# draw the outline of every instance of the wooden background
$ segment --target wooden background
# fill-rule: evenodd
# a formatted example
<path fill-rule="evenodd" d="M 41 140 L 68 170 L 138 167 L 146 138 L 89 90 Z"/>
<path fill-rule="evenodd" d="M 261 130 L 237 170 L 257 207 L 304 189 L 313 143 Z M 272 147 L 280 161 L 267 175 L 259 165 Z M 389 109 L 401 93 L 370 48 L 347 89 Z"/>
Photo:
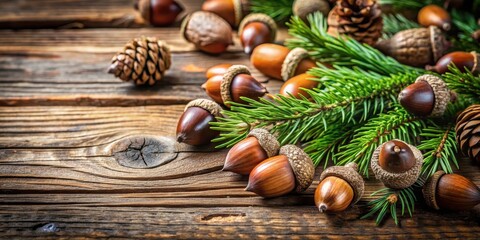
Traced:
<path fill-rule="evenodd" d="M 0 6 L 0 237 L 5 238 L 105 238 L 109 237 L 122 238 L 270 238 L 404 238 L 480 238 L 479 208 L 466 212 L 437 212 L 427 209 L 421 201 L 417 206 L 413 218 L 401 218 L 401 227 L 396 227 L 391 218 L 378 228 L 372 219 L 358 220 L 366 211 L 365 204 L 372 198 L 368 196 L 382 185 L 373 179 L 367 181 L 366 194 L 357 207 L 338 215 L 325 215 L 318 213 L 313 204 L 313 193 L 318 181 L 319 168 L 313 185 L 304 193 L 266 200 L 243 190 L 247 179 L 221 170 L 226 151 L 211 152 L 211 148 L 194 148 L 173 143 L 176 122 L 188 100 L 206 96 L 199 86 L 205 81 L 204 72 L 210 66 L 220 63 L 250 64 L 247 56 L 243 54 L 237 39 L 236 45 L 220 56 L 210 56 L 197 52 L 179 36 L 178 26 L 169 28 L 148 28 L 134 11 L 130 0 L 1 0 Z M 162 84 L 151 88 L 134 87 L 131 83 L 124 83 L 105 73 L 111 58 L 129 39 L 143 35 L 158 37 L 171 45 L 173 52 L 173 65 Z M 164 148 L 164 153 L 153 152 L 167 162 L 157 168 L 139 169 L 122 166 L 113 158 L 119 143 L 133 140 L 151 144 L 160 143 Z M 480 168 L 465 160 L 460 172 L 480 185 Z M 265 82 L 271 92 L 277 92 L 282 82 L 267 79 L 254 70 L 254 76 Z M 200 9 L 201 0 L 180 0 L 189 12 Z M 286 30 L 281 31 L 280 39 L 286 38 Z"/>

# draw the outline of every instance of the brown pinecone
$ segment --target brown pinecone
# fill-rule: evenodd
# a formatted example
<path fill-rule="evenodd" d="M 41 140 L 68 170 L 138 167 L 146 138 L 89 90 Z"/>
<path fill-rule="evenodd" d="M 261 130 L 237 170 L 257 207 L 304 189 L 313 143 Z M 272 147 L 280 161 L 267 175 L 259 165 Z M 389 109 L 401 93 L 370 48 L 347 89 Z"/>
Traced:
<path fill-rule="evenodd" d="M 477 163 L 480 163 L 480 104 L 472 105 L 466 109 L 457 117 L 456 130 L 457 141 L 459 144 L 462 152 L 473 160 L 477 161 Z"/>
<path fill-rule="evenodd" d="M 330 12 L 328 18 L 328 33 L 333 36 L 346 35 L 360 42 L 372 45 L 379 39 L 382 33 L 383 24 L 380 7 L 375 0 L 337 0 L 336 5 Z"/>
<path fill-rule="evenodd" d="M 107 72 L 112 74 L 124 81 L 132 81 L 137 85 L 142 85 L 146 84 L 153 85 L 162 79 L 164 72 L 170 68 L 171 62 L 171 57 L 169 48 L 165 42 L 157 40 L 156 38 L 151 38 L 143 37 L 139 39 L 134 39 L 127 43 L 123 50 L 112 58 L 112 63 Z"/>

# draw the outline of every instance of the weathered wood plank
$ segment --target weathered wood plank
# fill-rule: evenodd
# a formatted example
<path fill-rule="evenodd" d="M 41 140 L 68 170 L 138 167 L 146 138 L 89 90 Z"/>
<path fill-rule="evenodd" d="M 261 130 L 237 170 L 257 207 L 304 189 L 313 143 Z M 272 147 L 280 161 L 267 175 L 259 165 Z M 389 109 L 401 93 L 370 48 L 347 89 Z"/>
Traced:
<path fill-rule="evenodd" d="M 33 1 L 19 0 L 3 0 L 0 6 L 0 28 L 18 29 L 27 28 L 71 28 L 126 27 L 143 27 L 147 25 L 133 7 L 134 0 L 103 0 L 99 1 L 93 0 L 37 0 Z M 192 12 L 200 9 L 202 1 L 194 0 L 180 0 L 185 9 L 184 13 L 177 19 L 180 21 L 182 16 L 189 12 Z"/>

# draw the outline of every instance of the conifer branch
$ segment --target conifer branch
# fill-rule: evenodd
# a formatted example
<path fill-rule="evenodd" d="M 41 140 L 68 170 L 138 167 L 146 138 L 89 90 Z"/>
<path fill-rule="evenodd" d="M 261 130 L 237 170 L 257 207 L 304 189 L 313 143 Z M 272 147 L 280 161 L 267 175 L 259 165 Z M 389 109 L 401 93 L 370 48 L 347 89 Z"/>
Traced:
<path fill-rule="evenodd" d="M 442 75 L 443 79 L 450 89 L 463 96 L 461 98 L 472 98 L 476 100 L 476 101 L 480 101 L 480 75 L 475 75 L 467 69 L 465 69 L 465 72 L 461 72 L 455 65 L 451 65 L 448 72 Z"/>
<path fill-rule="evenodd" d="M 408 19 L 401 14 L 384 14 L 383 17 L 383 38 L 387 39 L 392 37 L 392 36 L 398 32 L 409 29 L 415 28 L 419 28 L 420 26 L 419 24 L 413 21 Z"/>
<path fill-rule="evenodd" d="M 418 148 L 424 152 L 424 162 L 422 168 L 422 175 L 430 176 L 434 174 L 439 168 L 448 173 L 453 173 L 452 164 L 458 169 L 458 162 L 456 157 L 457 147 L 455 136 L 455 132 L 453 124 L 451 124 L 443 128 L 435 125 L 429 126 L 422 130 L 421 137 L 422 137 L 422 141 Z"/>
<path fill-rule="evenodd" d="M 455 9 L 451 11 L 452 22 L 456 29 L 457 29 L 461 32 L 456 36 L 455 36 L 450 39 L 453 46 L 452 51 L 475 51 L 480 52 L 480 44 L 474 40 L 471 36 L 471 34 L 480 28 L 474 15 L 470 13 L 456 10 Z"/>
<path fill-rule="evenodd" d="M 293 14 L 292 9 L 293 4 L 294 0 L 251 0 L 251 8 L 252 12 L 261 13 L 268 15 L 278 22 L 284 22 Z"/>
<path fill-rule="evenodd" d="M 307 16 L 309 26 L 298 17 L 293 17 L 287 25 L 289 28 L 289 32 L 294 38 L 288 39 L 286 43 L 290 48 L 299 47 L 306 49 L 312 57 L 323 63 L 331 63 L 340 66 L 346 66 L 351 67 L 356 66 L 364 70 L 378 73 L 386 76 L 399 73 L 408 72 L 424 72 L 424 70 L 401 64 L 393 58 L 386 56 L 376 49 L 366 44 L 362 44 L 355 40 L 345 36 L 341 37 L 333 37 L 327 34 L 327 24 L 326 20 L 322 14 L 318 12 Z"/>
<path fill-rule="evenodd" d="M 393 7 L 395 9 L 410 9 L 417 10 L 429 4 L 436 4 L 440 6 L 444 3 L 440 0 L 400 0 L 402 1 L 396 0 L 379 0 L 380 5 L 389 5 Z"/>

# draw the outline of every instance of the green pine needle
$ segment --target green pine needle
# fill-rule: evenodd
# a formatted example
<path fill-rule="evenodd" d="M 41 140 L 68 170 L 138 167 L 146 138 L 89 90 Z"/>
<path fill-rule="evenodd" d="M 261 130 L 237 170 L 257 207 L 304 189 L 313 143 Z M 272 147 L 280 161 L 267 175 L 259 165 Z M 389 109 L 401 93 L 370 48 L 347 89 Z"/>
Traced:
<path fill-rule="evenodd" d="M 378 2 L 382 5 L 389 5 L 396 9 L 410 9 L 417 10 L 429 4 L 436 4 L 441 6 L 444 3 L 440 0 L 400 0 L 402 1 L 396 0 L 381 0 Z"/>
<path fill-rule="evenodd" d="M 323 63 L 331 63 L 340 66 L 352 67 L 356 66 L 364 70 L 381 74 L 386 76 L 399 73 L 408 72 L 424 72 L 424 70 L 401 64 L 393 58 L 386 56 L 376 49 L 366 44 L 362 44 L 355 40 L 348 37 L 332 37 L 327 32 L 327 23 L 325 18 L 319 11 L 307 17 L 309 23 L 308 25 L 299 18 L 294 16 L 288 25 L 289 27 L 289 33 L 295 38 L 287 40 L 286 44 L 291 48 L 300 47 L 306 49 L 312 57 Z"/>
<path fill-rule="evenodd" d="M 289 18 L 293 14 L 292 9 L 293 4 L 294 0 L 251 0 L 251 8 L 252 12 L 259 13 L 263 13 L 271 17 L 278 22 L 283 22 Z"/>
<path fill-rule="evenodd" d="M 456 29 L 460 30 L 459 36 L 453 36 L 450 40 L 452 43 L 453 47 L 450 51 L 473 51 L 480 52 L 480 44 L 474 40 L 471 36 L 471 34 L 480 28 L 474 15 L 470 13 L 462 11 L 462 12 L 454 9 L 451 13 L 452 23 Z"/>
<path fill-rule="evenodd" d="M 441 76 L 450 89 L 454 91 L 462 96 L 462 98 L 474 98 L 477 102 L 480 101 L 480 75 L 475 75 L 467 69 L 465 69 L 465 72 L 461 72 L 456 66 L 452 64 L 449 68 L 449 71 Z"/>
<path fill-rule="evenodd" d="M 455 136 L 455 132 L 453 124 L 442 128 L 436 125 L 432 125 L 425 128 L 420 135 L 422 137 L 422 141 L 418 148 L 420 150 L 424 152 L 424 160 L 422 168 L 422 175 L 430 176 L 434 174 L 439 168 L 448 173 L 453 173 L 452 164 L 458 169 L 458 162 L 456 157 L 457 149 L 457 144 Z"/>
<path fill-rule="evenodd" d="M 407 211 L 411 218 L 413 213 L 416 199 L 412 186 L 404 189 L 399 190 L 395 190 L 388 188 L 384 188 L 377 191 L 371 194 L 371 196 L 381 196 L 367 204 L 371 207 L 369 212 L 365 215 L 360 218 L 362 219 L 369 218 L 376 214 L 376 223 L 377 225 L 381 224 L 386 215 L 390 214 L 396 225 L 399 225 L 398 216 L 404 216 Z M 399 210 L 396 208 L 399 206 L 401 210 L 400 214 L 396 212 Z"/>
<path fill-rule="evenodd" d="M 419 24 L 413 21 L 406 18 L 401 14 L 384 14 L 383 17 L 383 38 L 387 39 L 391 37 L 395 34 L 401 31 L 413 28 L 419 28 L 420 26 Z"/>

